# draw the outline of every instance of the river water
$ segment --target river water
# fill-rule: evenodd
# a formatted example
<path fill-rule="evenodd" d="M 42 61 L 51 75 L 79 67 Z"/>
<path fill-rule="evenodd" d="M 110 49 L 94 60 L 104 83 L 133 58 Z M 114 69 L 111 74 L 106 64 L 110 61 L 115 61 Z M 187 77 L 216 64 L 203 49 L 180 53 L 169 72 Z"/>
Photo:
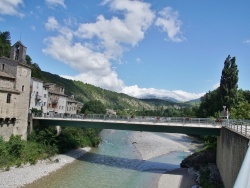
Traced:
<path fill-rule="evenodd" d="M 156 188 L 160 177 L 164 172 L 173 170 L 179 168 L 179 164 L 186 156 L 190 154 L 189 152 L 179 151 L 174 151 L 163 155 L 157 156 L 147 160 L 143 160 L 141 155 L 135 147 L 136 142 L 131 141 L 130 136 L 135 133 L 131 131 L 103 130 L 101 134 L 102 140 L 98 148 L 93 149 L 82 157 L 76 160 L 72 163 L 55 172 L 50 175 L 39 180 L 27 186 L 27 188 L 44 188 L 42 187 L 51 188 L 96 188 L 118 188 L 116 187 L 123 188 Z M 191 144 L 192 139 L 187 137 L 183 138 L 174 134 L 152 133 L 161 138 L 171 140 L 172 143 L 181 144 L 191 150 L 195 149 L 194 145 Z"/>

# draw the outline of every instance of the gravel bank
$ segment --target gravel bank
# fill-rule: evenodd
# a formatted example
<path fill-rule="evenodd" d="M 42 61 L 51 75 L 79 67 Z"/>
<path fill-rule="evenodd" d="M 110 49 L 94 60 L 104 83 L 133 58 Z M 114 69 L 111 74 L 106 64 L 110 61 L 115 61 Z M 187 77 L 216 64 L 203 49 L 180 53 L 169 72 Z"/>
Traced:
<path fill-rule="evenodd" d="M 37 162 L 37 164 L 33 165 L 25 165 L 18 168 L 13 168 L 13 167 L 8 171 L 1 171 L 0 174 L 0 188 L 18 188 L 24 186 L 25 184 L 29 184 L 36 180 L 48 175 L 52 172 L 57 170 L 63 167 L 63 166 L 72 162 L 76 159 L 80 157 L 87 152 L 88 152 L 92 149 L 89 147 L 85 147 L 87 148 L 82 148 L 74 150 L 62 155 L 61 154 L 53 157 L 49 160 L 42 160 Z"/>
<path fill-rule="evenodd" d="M 176 142 L 179 140 L 187 141 L 187 143 L 190 143 L 190 139 L 185 135 L 179 134 L 171 134 L 175 141 L 165 138 L 167 137 L 160 136 L 154 133 L 146 132 L 135 132 L 131 134 L 130 139 L 136 148 L 140 153 L 143 160 L 147 160 L 161 155 L 167 154 L 174 151 L 189 151 L 189 147 L 181 143 Z M 191 187 L 196 184 L 194 175 L 189 174 L 187 169 L 180 169 L 182 168 L 171 171 L 164 174 L 162 174 L 159 180 L 158 184 L 158 188 L 164 188 L 168 187 L 175 188 L 186 188 Z"/>

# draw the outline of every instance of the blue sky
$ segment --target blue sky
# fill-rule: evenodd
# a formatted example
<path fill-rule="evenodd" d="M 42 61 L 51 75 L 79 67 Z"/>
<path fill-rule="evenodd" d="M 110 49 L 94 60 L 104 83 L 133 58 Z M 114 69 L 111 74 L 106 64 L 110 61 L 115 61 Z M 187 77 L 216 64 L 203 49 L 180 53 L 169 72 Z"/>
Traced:
<path fill-rule="evenodd" d="M 239 71 L 239 88 L 250 90 L 249 78 L 250 62 L 250 1 L 235 1 L 229 0 L 213 1 L 183 1 L 179 0 L 169 1 L 146 0 L 142 1 L 120 0 L 89 1 L 75 0 L 0 0 L 0 31 L 10 31 L 13 44 L 20 39 L 27 48 L 27 54 L 31 56 L 32 60 L 40 66 L 42 70 L 71 79 L 79 80 L 107 89 L 128 94 L 135 97 L 143 97 L 147 95 L 154 95 L 160 97 L 166 96 L 175 98 L 181 101 L 185 101 L 197 98 L 217 87 L 220 81 L 221 73 L 227 55 L 235 56 Z"/>

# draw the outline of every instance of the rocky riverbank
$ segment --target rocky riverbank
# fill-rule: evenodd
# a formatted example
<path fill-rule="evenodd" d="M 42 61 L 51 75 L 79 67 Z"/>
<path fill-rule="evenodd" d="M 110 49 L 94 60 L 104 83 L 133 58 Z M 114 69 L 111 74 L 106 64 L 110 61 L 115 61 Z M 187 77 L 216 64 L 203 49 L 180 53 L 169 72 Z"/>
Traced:
<path fill-rule="evenodd" d="M 74 150 L 62 155 L 57 155 L 49 159 L 45 160 L 38 161 L 35 165 L 21 165 L 23 166 L 17 168 L 13 167 L 11 167 L 9 171 L 0 171 L 0 188 L 14 188 L 21 187 L 27 184 L 29 184 L 45 176 L 54 171 L 55 171 L 72 162 L 76 159 L 80 157 L 87 152 L 88 152 L 92 149 L 89 147 L 85 147 L 87 148 L 82 148 Z"/>
<path fill-rule="evenodd" d="M 131 142 L 133 143 L 136 148 L 140 153 L 143 160 L 147 160 L 152 158 L 166 154 L 177 151 L 187 151 L 191 148 L 186 145 L 179 143 L 178 144 L 178 140 L 186 141 L 187 144 L 189 144 L 193 141 L 186 135 L 178 134 L 172 134 L 173 139 L 168 139 L 167 137 L 163 137 L 158 135 L 154 133 L 142 132 L 134 132 L 130 137 Z M 196 179 L 195 175 L 189 173 L 187 168 L 178 168 L 178 169 L 171 171 L 166 172 L 166 173 L 161 175 L 159 179 L 158 186 L 158 188 L 172 187 L 189 188 L 196 184 L 195 178 Z"/>

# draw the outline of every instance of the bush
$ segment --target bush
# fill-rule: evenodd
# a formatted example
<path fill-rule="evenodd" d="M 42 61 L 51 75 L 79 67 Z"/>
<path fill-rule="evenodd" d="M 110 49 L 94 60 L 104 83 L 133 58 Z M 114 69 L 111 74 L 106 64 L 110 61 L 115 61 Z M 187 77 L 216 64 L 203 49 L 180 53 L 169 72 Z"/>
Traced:
<path fill-rule="evenodd" d="M 88 129 L 82 128 L 68 127 L 62 128 L 61 134 L 57 136 L 57 133 L 54 127 L 44 128 L 45 127 L 35 129 L 28 137 L 28 141 L 21 140 L 21 136 L 11 136 L 9 141 L 5 142 L 0 136 L 0 168 L 4 168 L 8 170 L 10 166 L 16 166 L 18 167 L 26 163 L 35 164 L 39 159 L 43 159 L 48 158 L 56 154 L 60 153 L 64 153 L 70 150 L 81 147 L 90 146 L 97 146 L 100 141 L 99 134 L 101 129 Z"/>

